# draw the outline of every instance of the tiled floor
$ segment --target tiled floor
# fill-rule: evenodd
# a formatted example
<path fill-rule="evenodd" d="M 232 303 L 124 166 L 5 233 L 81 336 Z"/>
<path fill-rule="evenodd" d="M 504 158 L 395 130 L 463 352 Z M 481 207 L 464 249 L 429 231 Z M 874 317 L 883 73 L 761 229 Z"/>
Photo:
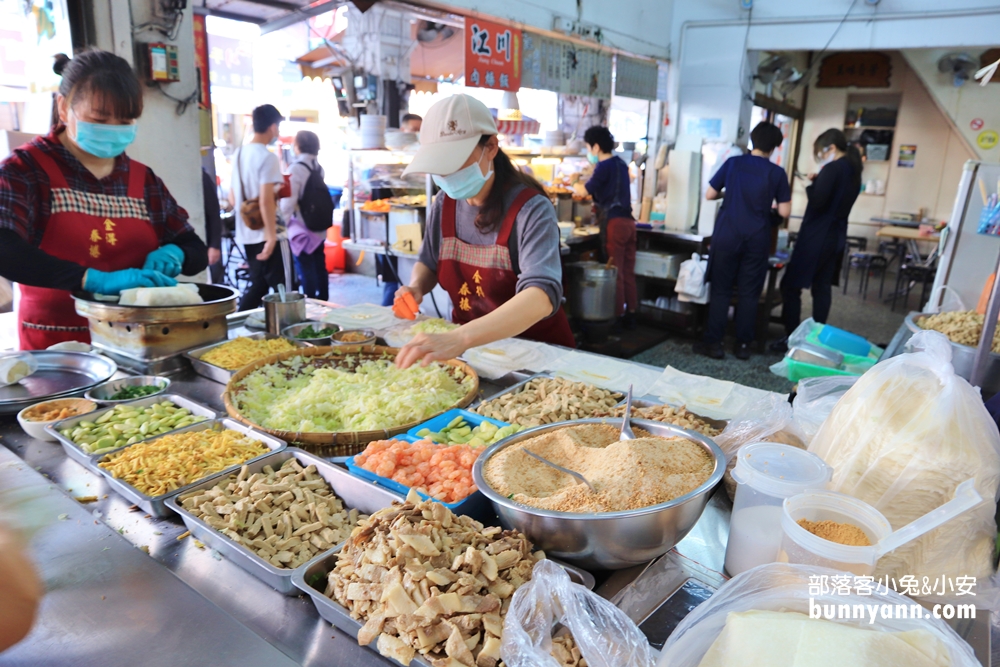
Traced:
<path fill-rule="evenodd" d="M 762 389 L 783 392 L 791 390 L 792 383 L 770 372 L 769 366 L 781 360 L 781 354 L 768 353 L 761 355 L 754 354 L 748 362 L 739 361 L 732 354 L 733 338 L 726 339 L 727 359 L 719 361 L 696 355 L 691 350 L 692 340 L 673 336 L 666 341 L 634 357 L 633 360 L 658 366 L 670 365 L 685 372 L 710 376 Z M 839 288 L 834 288 L 833 303 L 829 320 L 830 324 L 861 335 L 877 345 L 883 346 L 892 339 L 908 312 L 919 308 L 920 291 L 918 287 L 911 293 L 907 310 L 900 299 L 894 312 L 890 310 L 890 304 L 878 298 L 878 280 L 872 280 L 866 300 L 857 294 L 858 272 L 853 270 L 847 295 Z M 812 305 L 810 293 L 803 291 L 803 317 L 810 317 Z M 895 274 L 886 275 L 885 296 L 890 294 L 895 285 Z M 783 335 L 782 327 L 772 324 L 770 334 L 773 340 Z"/>

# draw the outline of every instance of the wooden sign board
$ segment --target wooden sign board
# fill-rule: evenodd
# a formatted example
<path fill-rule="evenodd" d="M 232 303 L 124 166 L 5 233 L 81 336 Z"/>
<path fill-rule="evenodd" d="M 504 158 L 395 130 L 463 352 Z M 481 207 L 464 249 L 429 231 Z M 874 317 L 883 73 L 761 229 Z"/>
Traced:
<path fill-rule="evenodd" d="M 878 52 L 862 52 L 835 53 L 824 58 L 819 69 L 817 87 L 827 87 L 832 88 L 845 87 L 874 88 L 886 88 L 890 86 L 891 62 L 889 55 Z"/>

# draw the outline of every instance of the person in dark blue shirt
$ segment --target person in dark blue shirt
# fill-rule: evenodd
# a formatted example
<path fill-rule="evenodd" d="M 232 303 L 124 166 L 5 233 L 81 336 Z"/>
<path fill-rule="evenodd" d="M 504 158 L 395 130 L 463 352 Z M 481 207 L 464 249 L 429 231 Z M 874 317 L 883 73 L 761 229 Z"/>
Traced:
<path fill-rule="evenodd" d="M 728 317 L 728 312 L 735 286 L 738 298 L 735 317 L 736 339 L 734 354 L 744 361 L 750 357 L 750 344 L 754 341 L 758 301 L 766 278 L 772 239 L 772 226 L 790 214 L 791 193 L 786 171 L 768 160 L 771 154 L 783 141 L 781 130 L 771 123 L 761 122 L 751 132 L 752 150 L 750 154 L 729 158 L 710 180 L 706 200 L 724 199 L 712 236 L 708 272 L 711 288 L 707 326 L 703 341 L 694 344 L 694 352 L 717 359 L 726 357 L 722 344 Z M 777 217 L 772 212 L 773 202 L 777 202 Z"/>
<path fill-rule="evenodd" d="M 629 171 L 626 163 L 619 157 L 612 154 L 616 143 L 609 130 L 602 126 L 592 126 L 584 133 L 584 141 L 588 147 L 588 158 L 595 166 L 591 179 L 583 186 L 576 184 L 578 194 L 590 194 L 601 213 L 601 234 L 606 243 L 607 252 L 617 269 L 616 304 L 616 315 L 622 318 L 626 328 L 634 328 L 634 315 L 638 307 L 638 300 L 635 276 L 636 242 L 636 229 L 632 211 Z"/>

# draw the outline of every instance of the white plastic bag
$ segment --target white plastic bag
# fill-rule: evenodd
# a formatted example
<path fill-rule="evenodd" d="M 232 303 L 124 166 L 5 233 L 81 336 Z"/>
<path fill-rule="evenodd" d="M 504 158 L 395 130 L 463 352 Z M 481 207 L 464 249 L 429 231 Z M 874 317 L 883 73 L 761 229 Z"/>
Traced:
<path fill-rule="evenodd" d="M 968 310 L 964 302 L 958 292 L 954 289 L 947 285 L 943 285 L 933 290 L 923 311 L 927 313 L 960 312 Z M 940 300 L 938 297 L 940 292 Z"/>
<path fill-rule="evenodd" d="M 792 406 L 794 421 L 808 444 L 816 434 L 839 400 L 856 382 L 859 377 L 834 375 L 801 379 L 798 383 L 796 397 Z"/>
<path fill-rule="evenodd" d="M 507 667 L 561 667 L 551 655 L 553 634 L 557 625 L 562 625 L 569 632 L 589 667 L 652 667 L 654 663 L 647 639 L 627 615 L 608 601 L 578 584 L 572 583 L 564 568 L 544 558 L 534 566 L 532 579 L 515 592 L 505 619 L 500 654 Z"/>
<path fill-rule="evenodd" d="M 685 261 L 680 264 L 678 276 L 675 286 L 679 301 L 701 304 L 705 304 L 709 302 L 710 288 L 707 273 L 708 262 L 697 253 L 693 253 L 691 259 Z"/>
<path fill-rule="evenodd" d="M 37 371 L 38 367 L 38 362 L 32 354 L 25 352 L 1 356 L 0 359 L 0 387 L 7 386 L 16 383 Z"/>
<path fill-rule="evenodd" d="M 777 394 L 770 393 L 750 404 L 738 415 L 729 421 L 725 429 L 714 439 L 725 455 L 728 463 L 723 483 L 730 500 L 734 499 L 737 484 L 730 474 L 736 463 L 738 450 L 744 445 L 764 441 L 790 445 L 803 449 L 807 447 L 804 438 L 794 422 L 792 407 L 785 398 Z"/>
<path fill-rule="evenodd" d="M 864 605 L 867 611 L 869 606 L 889 605 L 891 611 L 895 612 L 895 605 L 906 605 L 907 611 L 916 603 L 891 590 L 874 588 L 871 595 L 859 595 L 853 587 L 849 594 L 842 595 L 810 590 L 811 577 L 843 577 L 844 573 L 822 567 L 775 563 L 760 566 L 738 575 L 726 583 L 706 602 L 700 605 L 678 625 L 663 648 L 659 667 L 697 667 L 724 628 L 729 613 L 752 611 L 786 611 L 810 614 L 810 600 L 819 605 Z M 880 612 L 874 621 L 829 619 L 834 622 L 877 632 L 907 632 L 920 630 L 930 634 L 931 641 L 947 654 L 938 656 L 942 663 L 954 667 L 976 667 L 980 665 L 971 647 L 942 620 L 931 618 L 929 613 L 922 618 L 896 618 L 884 619 Z M 740 656 L 733 656 L 733 664 L 741 664 Z M 796 647 L 784 647 L 791 651 Z"/>
<path fill-rule="evenodd" d="M 974 477 L 983 503 L 952 521 L 881 558 L 875 576 L 915 576 L 920 580 L 973 576 L 980 579 L 977 590 L 982 590 L 993 571 L 994 542 L 997 532 L 994 516 L 1000 483 L 1000 432 L 983 404 L 979 391 L 953 372 L 949 339 L 936 331 L 921 331 L 911 338 L 912 352 L 883 361 L 864 374 L 836 405 L 808 448 L 835 469 L 829 489 L 856 497 L 880 510 L 896 530 L 950 500 L 961 481 Z"/>

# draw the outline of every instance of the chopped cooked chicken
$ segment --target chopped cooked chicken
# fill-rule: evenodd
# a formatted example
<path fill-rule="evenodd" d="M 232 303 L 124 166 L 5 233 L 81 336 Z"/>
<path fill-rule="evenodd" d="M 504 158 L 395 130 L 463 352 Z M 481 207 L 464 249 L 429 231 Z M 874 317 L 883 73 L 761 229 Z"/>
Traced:
<path fill-rule="evenodd" d="M 336 567 L 328 575 L 326 594 L 347 609 L 353 618 L 366 622 L 359 633 L 359 642 L 366 645 L 377 639 L 378 652 L 406 664 L 417 652 L 435 667 L 497 667 L 504 613 L 516 588 L 530 579 L 533 564 L 544 555 L 532 555 L 530 542 L 519 532 L 486 527 L 467 516 L 456 516 L 442 504 L 410 495 L 405 503 L 381 510 L 358 524 L 338 556 Z"/>

